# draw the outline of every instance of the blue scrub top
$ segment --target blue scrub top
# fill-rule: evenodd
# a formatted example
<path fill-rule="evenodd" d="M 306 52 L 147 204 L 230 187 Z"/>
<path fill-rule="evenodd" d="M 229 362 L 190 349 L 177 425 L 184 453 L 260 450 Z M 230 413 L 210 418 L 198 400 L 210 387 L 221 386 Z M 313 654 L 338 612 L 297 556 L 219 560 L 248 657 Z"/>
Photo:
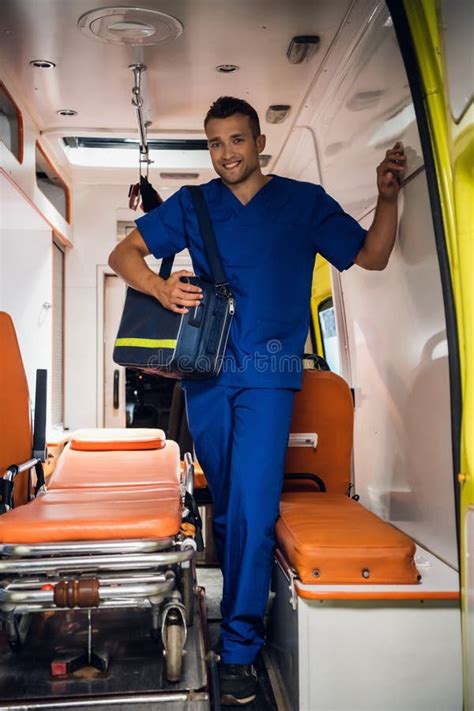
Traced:
<path fill-rule="evenodd" d="M 366 233 L 355 220 L 344 212 L 337 202 L 327 195 L 321 186 L 273 175 L 245 207 L 219 178 L 201 186 L 209 209 L 225 272 L 236 301 L 236 309 L 222 371 L 212 382 L 232 387 L 271 387 L 300 389 L 302 375 L 302 356 L 309 326 L 311 287 L 315 256 L 318 252 L 340 271 L 350 267 L 362 246 Z M 190 253 L 195 274 L 211 281 L 197 219 L 188 189 L 182 188 L 158 208 L 138 219 L 136 224 L 151 253 L 158 258 L 171 256 L 187 248 Z M 188 382 L 187 387 L 199 384 Z"/>

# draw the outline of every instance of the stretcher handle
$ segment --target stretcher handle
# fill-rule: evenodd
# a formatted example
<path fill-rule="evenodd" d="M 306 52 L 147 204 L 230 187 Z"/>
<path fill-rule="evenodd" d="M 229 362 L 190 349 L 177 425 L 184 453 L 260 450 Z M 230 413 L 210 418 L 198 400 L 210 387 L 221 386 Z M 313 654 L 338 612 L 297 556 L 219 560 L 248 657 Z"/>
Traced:
<path fill-rule="evenodd" d="M 33 457 L 43 462 L 46 462 L 46 418 L 47 396 L 47 369 L 37 369 L 36 374 L 35 403 L 34 421 L 33 442 Z"/>
<path fill-rule="evenodd" d="M 0 480 L 0 489 L 2 501 L 0 507 L 0 514 L 4 513 L 8 510 L 14 508 L 14 500 L 13 498 L 14 486 L 15 477 L 25 471 L 31 471 L 32 467 L 41 467 L 41 471 L 39 477 L 37 469 L 37 481 L 41 483 L 44 487 L 44 476 L 43 476 L 41 463 L 38 459 L 34 458 L 20 464 L 13 464 L 8 467 Z M 29 479 L 29 489 L 31 479 Z"/>
<path fill-rule="evenodd" d="M 119 380 L 120 374 L 118 369 L 115 368 L 113 378 L 113 407 L 115 410 L 119 409 Z"/>

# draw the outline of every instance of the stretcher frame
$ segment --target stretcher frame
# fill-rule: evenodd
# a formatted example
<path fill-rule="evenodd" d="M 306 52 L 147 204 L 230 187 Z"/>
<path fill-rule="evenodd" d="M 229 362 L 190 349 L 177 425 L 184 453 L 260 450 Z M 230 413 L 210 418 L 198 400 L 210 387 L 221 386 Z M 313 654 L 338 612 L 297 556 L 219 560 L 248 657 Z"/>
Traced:
<path fill-rule="evenodd" d="M 187 634 L 187 626 L 193 621 L 195 584 L 194 557 L 197 546 L 195 536 L 183 534 L 180 529 L 175 536 L 158 539 L 135 539 L 27 544 L 0 544 L 0 614 L 10 646 L 14 651 L 20 651 L 26 639 L 29 627 L 30 614 L 51 610 L 86 609 L 89 616 L 89 640 L 87 661 L 103 669 L 107 662 L 92 655 L 91 611 L 98 608 L 135 607 L 150 608 L 152 615 L 152 636 L 161 638 L 166 664 L 166 674 L 169 681 L 179 681 L 182 669 L 182 661 Z M 180 487 L 182 522 L 192 513 L 188 507 L 193 500 L 194 482 L 194 466 L 191 454 L 187 453 L 184 458 L 184 467 Z M 22 465 L 9 467 L 2 480 L 13 483 L 17 474 L 29 468 L 30 476 L 37 460 L 31 460 Z M 36 496 L 46 495 L 48 490 L 41 479 L 35 491 Z M 57 588 L 62 584 L 65 588 L 62 603 L 58 604 Z M 95 589 L 93 601 L 88 593 L 92 581 Z"/>

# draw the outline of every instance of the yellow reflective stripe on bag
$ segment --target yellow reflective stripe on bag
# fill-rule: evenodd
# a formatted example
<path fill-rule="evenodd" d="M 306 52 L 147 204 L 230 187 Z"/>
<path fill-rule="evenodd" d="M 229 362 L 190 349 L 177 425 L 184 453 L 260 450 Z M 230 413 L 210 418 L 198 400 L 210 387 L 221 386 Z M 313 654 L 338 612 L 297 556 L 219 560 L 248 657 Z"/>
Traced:
<path fill-rule="evenodd" d="M 177 341 L 170 339 L 153 339 L 131 338 L 118 338 L 115 343 L 115 347 L 124 347 L 129 346 L 147 348 L 164 348 L 175 349 Z"/>

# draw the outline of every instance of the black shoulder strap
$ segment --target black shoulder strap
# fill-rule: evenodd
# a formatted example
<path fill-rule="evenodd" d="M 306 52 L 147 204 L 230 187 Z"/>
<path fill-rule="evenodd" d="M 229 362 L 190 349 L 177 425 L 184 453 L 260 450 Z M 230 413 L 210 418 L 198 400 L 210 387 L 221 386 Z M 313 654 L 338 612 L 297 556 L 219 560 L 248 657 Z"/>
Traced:
<path fill-rule="evenodd" d="M 199 186 L 191 185 L 187 187 L 191 195 L 198 219 L 201 234 L 204 244 L 207 258 L 215 285 L 227 285 L 228 282 L 224 271 L 210 216 L 204 196 Z"/>
<path fill-rule="evenodd" d="M 163 259 L 160 267 L 159 276 L 164 279 L 166 279 L 170 276 L 172 269 L 174 261 L 174 254 L 173 256 L 167 257 Z"/>

